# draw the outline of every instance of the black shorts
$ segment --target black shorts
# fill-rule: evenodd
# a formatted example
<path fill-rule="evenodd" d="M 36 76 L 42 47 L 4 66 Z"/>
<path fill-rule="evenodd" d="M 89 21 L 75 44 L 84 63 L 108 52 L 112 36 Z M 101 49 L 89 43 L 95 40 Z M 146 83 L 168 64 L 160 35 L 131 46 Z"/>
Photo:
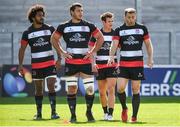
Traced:
<path fill-rule="evenodd" d="M 117 73 L 118 69 L 117 71 L 118 68 L 112 67 L 108 68 L 106 68 L 98 69 L 98 73 L 96 77 L 96 80 L 105 80 L 107 78 L 117 78 L 118 74 L 117 76 L 118 71 Z"/>
<path fill-rule="evenodd" d="M 57 75 L 55 66 L 50 66 L 45 68 L 39 69 L 32 69 L 32 78 L 35 79 L 44 79 L 49 76 L 56 76 Z"/>
<path fill-rule="evenodd" d="M 65 76 L 71 76 L 76 74 L 77 73 L 81 72 L 88 75 L 93 75 L 92 71 L 92 67 L 91 64 L 79 64 L 81 65 L 77 64 L 67 64 L 66 62 L 65 67 Z"/>
<path fill-rule="evenodd" d="M 120 67 L 120 72 L 118 76 L 119 77 L 120 77 L 133 80 L 145 80 L 144 72 L 144 68 L 142 67 L 131 67 L 133 68 L 125 67 Z"/>

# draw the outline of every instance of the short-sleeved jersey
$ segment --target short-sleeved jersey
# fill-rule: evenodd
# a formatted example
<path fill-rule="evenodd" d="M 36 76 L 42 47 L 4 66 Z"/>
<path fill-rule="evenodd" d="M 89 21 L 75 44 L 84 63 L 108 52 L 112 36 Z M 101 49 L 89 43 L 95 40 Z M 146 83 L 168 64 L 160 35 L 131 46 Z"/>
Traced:
<path fill-rule="evenodd" d="M 120 55 L 120 63 L 119 65 L 123 67 L 142 67 L 144 66 L 143 61 L 143 52 L 142 47 L 144 40 L 149 39 L 149 34 L 147 28 L 143 25 L 137 23 L 133 26 L 127 26 L 124 24 L 121 26 L 115 29 L 115 38 L 114 36 L 113 40 L 119 40 L 119 44 L 121 48 Z"/>
<path fill-rule="evenodd" d="M 95 35 L 98 31 L 97 27 L 95 25 L 84 20 L 82 20 L 78 23 L 73 23 L 72 20 L 70 20 L 66 22 L 59 25 L 56 30 L 56 33 L 62 35 L 67 47 L 66 48 L 67 52 L 71 53 L 73 57 L 73 59 L 67 59 L 66 58 L 65 63 L 74 64 L 87 64 L 91 63 L 91 60 L 89 59 L 83 59 L 85 55 L 89 50 L 88 47 L 88 43 L 90 39 L 90 37 Z"/>
<path fill-rule="evenodd" d="M 104 39 L 104 42 L 102 46 L 98 52 L 97 50 L 97 54 L 95 58 L 96 59 L 96 63 L 99 69 L 104 68 L 114 67 L 118 65 L 116 64 L 117 62 L 116 53 L 115 56 L 115 61 L 116 63 L 111 66 L 108 66 L 107 64 L 109 57 L 110 45 L 111 47 L 112 40 L 114 36 L 114 31 L 112 28 L 111 32 L 104 32 L 102 28 L 101 31 L 103 35 Z M 94 46 L 96 42 L 96 40 L 93 36 L 90 40 L 89 44 L 90 46 Z"/>
<path fill-rule="evenodd" d="M 42 24 L 44 25 L 40 28 L 35 28 L 31 25 L 25 32 L 24 30 L 21 41 L 21 45 L 29 45 L 31 49 L 31 57 L 32 69 L 39 69 L 44 68 L 55 65 L 54 56 L 51 43 L 50 42 L 50 38 L 55 29 L 53 28 L 55 27 L 46 24 Z"/>

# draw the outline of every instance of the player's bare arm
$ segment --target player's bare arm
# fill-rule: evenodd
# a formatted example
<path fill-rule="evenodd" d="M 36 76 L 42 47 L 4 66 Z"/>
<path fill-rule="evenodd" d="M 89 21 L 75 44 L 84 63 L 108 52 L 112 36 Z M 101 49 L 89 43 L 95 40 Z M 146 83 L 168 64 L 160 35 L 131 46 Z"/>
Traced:
<path fill-rule="evenodd" d="M 61 35 L 56 33 L 57 32 L 54 32 L 51 37 L 51 42 L 53 46 L 58 54 L 58 56 L 61 56 L 61 53 L 63 57 L 67 59 L 72 59 L 72 56 L 65 51 L 63 49 L 59 41 L 61 37 Z"/>
<path fill-rule="evenodd" d="M 21 48 L 20 46 L 18 56 L 19 62 L 18 71 L 22 76 L 23 74 L 23 64 L 24 56 L 27 45 L 21 45 Z"/>
<path fill-rule="evenodd" d="M 110 52 L 109 53 L 110 57 L 107 64 L 110 65 L 115 62 L 114 60 L 114 56 L 117 50 L 119 42 L 119 40 L 113 40 L 112 44 L 111 42 Z"/>
<path fill-rule="evenodd" d="M 86 56 L 83 58 L 86 59 L 88 58 L 97 52 L 101 47 L 104 41 L 103 35 L 101 31 L 99 29 L 97 34 L 96 32 L 96 35 L 94 35 L 94 38 L 96 38 L 96 42 L 94 46 L 90 51 L 91 52 L 88 52 Z"/>
<path fill-rule="evenodd" d="M 153 58 L 153 48 L 152 44 L 151 39 L 147 39 L 145 40 L 144 40 L 147 52 L 148 56 L 148 58 L 147 65 L 151 68 L 152 68 L 154 63 Z"/>

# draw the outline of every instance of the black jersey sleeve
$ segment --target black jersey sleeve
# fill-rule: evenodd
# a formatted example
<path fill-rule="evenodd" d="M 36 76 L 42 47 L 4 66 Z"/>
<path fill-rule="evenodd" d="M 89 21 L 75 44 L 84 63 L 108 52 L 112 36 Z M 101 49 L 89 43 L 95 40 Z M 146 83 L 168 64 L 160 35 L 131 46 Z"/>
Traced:
<path fill-rule="evenodd" d="M 150 38 L 149 35 L 149 34 L 148 30 L 146 26 L 143 26 L 143 32 L 144 30 L 143 39 L 145 40 Z"/>
<path fill-rule="evenodd" d="M 50 28 L 52 34 L 55 30 L 55 29 L 52 25 Z"/>
<path fill-rule="evenodd" d="M 114 35 L 112 39 L 113 40 L 118 40 L 119 42 L 118 47 L 120 48 L 121 47 L 121 43 L 120 38 L 121 38 L 119 33 L 120 29 L 119 27 L 114 30 Z"/>
<path fill-rule="evenodd" d="M 120 40 L 119 30 L 120 32 L 119 28 L 119 27 L 115 29 L 114 33 L 113 40 Z"/>
<path fill-rule="evenodd" d="M 95 36 L 97 32 L 98 34 L 99 30 L 94 24 L 90 23 L 89 24 L 90 32 L 92 36 Z"/>
<path fill-rule="evenodd" d="M 64 32 L 64 24 L 61 24 L 57 27 L 56 32 L 56 33 L 61 34 L 65 33 Z"/>
<path fill-rule="evenodd" d="M 26 31 L 24 31 L 21 38 L 21 45 L 27 45 L 28 43 L 28 32 Z"/>

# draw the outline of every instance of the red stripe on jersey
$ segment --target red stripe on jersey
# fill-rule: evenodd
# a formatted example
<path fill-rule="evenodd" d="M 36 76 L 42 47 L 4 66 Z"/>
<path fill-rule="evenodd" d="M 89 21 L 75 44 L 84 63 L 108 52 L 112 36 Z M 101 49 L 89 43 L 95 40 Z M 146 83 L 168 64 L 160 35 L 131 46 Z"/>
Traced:
<path fill-rule="evenodd" d="M 93 38 L 99 31 L 100 30 L 96 28 L 92 33 Z"/>
<path fill-rule="evenodd" d="M 21 42 L 21 45 L 25 45 L 25 47 L 28 43 L 29 42 L 25 40 L 21 40 L 20 44 Z"/>
<path fill-rule="evenodd" d="M 79 64 L 77 65 L 86 64 L 90 64 L 91 62 L 91 60 L 89 59 L 67 59 L 66 58 L 65 63 L 72 64 Z"/>
<path fill-rule="evenodd" d="M 143 39 L 145 40 L 150 38 L 150 36 L 148 34 L 144 36 Z"/>
<path fill-rule="evenodd" d="M 119 40 L 121 38 L 118 36 L 113 36 L 112 40 Z"/>
<path fill-rule="evenodd" d="M 55 61 L 53 60 L 51 60 L 49 61 L 37 63 L 32 63 L 32 69 L 39 69 L 44 68 L 55 65 Z"/>
<path fill-rule="evenodd" d="M 56 29 L 55 33 L 59 35 L 62 35 L 62 33 L 57 31 Z"/>
<path fill-rule="evenodd" d="M 91 41 L 87 44 L 90 46 L 94 46 L 95 44 L 96 43 Z"/>
<path fill-rule="evenodd" d="M 110 66 L 109 66 L 106 64 L 96 64 L 98 69 L 109 68 L 113 67 L 117 67 L 118 65 L 119 64 L 115 63 L 113 64 Z"/>
<path fill-rule="evenodd" d="M 119 66 L 122 67 L 143 67 L 144 65 L 143 61 L 120 61 Z"/>

